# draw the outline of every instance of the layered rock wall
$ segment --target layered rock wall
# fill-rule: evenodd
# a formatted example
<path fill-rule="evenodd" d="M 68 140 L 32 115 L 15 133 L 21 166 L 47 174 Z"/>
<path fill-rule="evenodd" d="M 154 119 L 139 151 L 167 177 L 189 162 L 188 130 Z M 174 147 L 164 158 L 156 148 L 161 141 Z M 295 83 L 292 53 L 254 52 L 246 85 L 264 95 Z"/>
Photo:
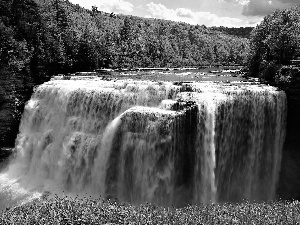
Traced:
<path fill-rule="evenodd" d="M 280 175 L 280 179 L 278 193 L 281 198 L 286 199 L 300 199 L 300 81 L 298 85 L 292 85 L 283 87 L 286 93 L 287 97 L 287 107 L 288 109 L 287 118 L 286 137 L 283 150 L 282 161 L 282 167 Z"/>
<path fill-rule="evenodd" d="M 14 73 L 6 71 L 0 70 L 1 77 L 0 82 L 0 148 L 10 147 L 14 147 L 15 142 L 19 129 L 19 125 L 21 117 L 26 101 L 28 101 L 33 91 L 34 83 L 31 77 L 20 73 Z"/>

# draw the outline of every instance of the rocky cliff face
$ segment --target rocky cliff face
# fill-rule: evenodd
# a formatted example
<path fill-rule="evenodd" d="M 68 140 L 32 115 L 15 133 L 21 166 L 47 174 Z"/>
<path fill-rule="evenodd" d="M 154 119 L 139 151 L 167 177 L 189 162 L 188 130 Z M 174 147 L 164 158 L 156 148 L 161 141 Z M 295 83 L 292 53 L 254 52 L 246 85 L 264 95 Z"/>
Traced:
<path fill-rule="evenodd" d="M 15 94 L 15 89 L 13 85 L 13 81 L 7 76 L 1 78 L 0 85 L 0 145 L 1 147 L 6 146 L 10 146 L 13 144 L 15 136 L 16 131 L 14 131 L 15 126 L 14 126 L 17 122 L 18 121 L 17 116 L 15 100 L 16 95 Z"/>
<path fill-rule="evenodd" d="M 287 95 L 288 112 L 287 115 L 287 123 L 286 138 L 283 151 L 282 160 L 282 165 L 280 177 L 278 193 L 281 198 L 288 199 L 300 199 L 300 82 L 296 84 L 283 87 Z"/>
<path fill-rule="evenodd" d="M 3 71 L 1 71 L 0 90 L 0 149 L 3 147 L 14 147 L 15 140 L 18 132 L 19 123 L 23 110 L 25 102 L 30 98 L 34 84 L 31 80 L 30 76 L 25 76 L 20 74 Z"/>

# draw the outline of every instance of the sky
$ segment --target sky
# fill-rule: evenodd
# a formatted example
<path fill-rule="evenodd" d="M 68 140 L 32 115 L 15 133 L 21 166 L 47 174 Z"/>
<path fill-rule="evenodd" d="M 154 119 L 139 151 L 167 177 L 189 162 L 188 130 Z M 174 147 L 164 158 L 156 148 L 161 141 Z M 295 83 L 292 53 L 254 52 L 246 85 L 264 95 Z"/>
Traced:
<path fill-rule="evenodd" d="M 113 12 L 116 14 L 121 13 L 127 15 L 131 15 L 149 18 L 154 18 L 186 22 L 194 25 L 198 24 L 208 26 L 244 27 L 251 26 L 255 26 L 261 22 L 264 16 L 271 13 L 277 9 L 284 9 L 289 8 L 295 5 L 300 4 L 300 0 L 68 0 L 71 2 L 79 5 L 88 9 L 92 9 L 92 6 L 97 6 L 99 11 L 104 11 L 109 13 Z"/>

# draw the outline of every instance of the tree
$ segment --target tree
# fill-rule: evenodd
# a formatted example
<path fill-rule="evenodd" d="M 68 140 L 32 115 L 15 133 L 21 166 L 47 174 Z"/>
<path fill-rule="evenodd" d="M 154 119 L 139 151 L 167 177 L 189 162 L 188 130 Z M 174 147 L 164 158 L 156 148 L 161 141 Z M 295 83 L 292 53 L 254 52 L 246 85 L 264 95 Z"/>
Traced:
<path fill-rule="evenodd" d="M 250 50 L 250 55 L 248 62 L 250 71 L 253 76 L 265 77 L 268 73 L 268 79 L 273 79 L 275 75 L 271 76 L 269 72 L 271 67 L 275 65 L 284 65 L 289 64 L 290 60 L 299 54 L 300 44 L 300 7 L 294 7 L 283 11 L 278 10 L 271 14 L 265 17 L 261 24 L 254 29 L 251 35 Z"/>
<path fill-rule="evenodd" d="M 100 11 L 98 11 L 98 7 L 96 6 L 92 6 L 92 12 L 93 16 L 98 15 L 96 14 Z"/>

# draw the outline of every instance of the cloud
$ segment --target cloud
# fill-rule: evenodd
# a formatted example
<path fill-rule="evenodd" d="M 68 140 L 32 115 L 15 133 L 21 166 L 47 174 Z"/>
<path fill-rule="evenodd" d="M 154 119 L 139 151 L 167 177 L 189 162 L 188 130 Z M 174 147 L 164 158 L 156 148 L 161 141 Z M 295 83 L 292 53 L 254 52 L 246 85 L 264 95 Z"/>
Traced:
<path fill-rule="evenodd" d="M 286 3 L 299 4 L 299 0 L 278 0 L 279 2 Z"/>
<path fill-rule="evenodd" d="M 244 5 L 242 14 L 246 16 L 263 16 L 267 15 L 271 13 L 277 9 L 286 9 L 291 7 L 297 4 L 299 4 L 299 0 L 251 0 L 246 4 Z M 234 0 L 225 0 L 228 1 L 236 1 Z"/>
<path fill-rule="evenodd" d="M 263 18 L 261 18 L 255 21 L 248 21 L 246 22 L 246 26 L 252 27 L 256 27 L 258 25 L 262 22 Z"/>
<path fill-rule="evenodd" d="M 222 2 L 234 3 L 242 5 L 244 5 L 248 4 L 250 0 L 219 0 Z"/>
<path fill-rule="evenodd" d="M 260 23 L 255 21 L 254 21 L 250 21 L 246 23 L 250 25 L 256 25 Z"/>
<path fill-rule="evenodd" d="M 197 24 L 201 25 L 203 24 L 207 26 L 223 26 L 232 27 L 241 26 L 243 25 L 243 21 L 241 19 L 228 17 L 220 17 L 216 15 L 209 12 L 194 12 L 190 9 L 184 8 L 170 9 L 161 4 L 156 4 L 152 2 L 148 4 L 147 5 L 149 14 L 151 15 L 146 15 L 146 17 L 150 18 L 154 18 L 170 20 L 180 22 L 178 21 L 184 22 L 195 25 Z"/>
<path fill-rule="evenodd" d="M 272 2 L 273 1 L 265 0 L 251 0 L 248 4 L 243 7 L 243 11 L 242 14 L 246 16 L 264 16 L 273 12 L 276 8 Z"/>
<path fill-rule="evenodd" d="M 72 3 L 81 5 L 82 6 L 86 8 L 91 9 L 93 5 L 98 7 L 98 10 L 107 12 L 124 13 L 129 13 L 133 11 L 133 5 L 129 2 L 122 0 L 108 0 L 110 1 L 104 0 L 70 0 Z"/>
<path fill-rule="evenodd" d="M 178 8 L 176 11 L 177 16 L 181 17 L 192 18 L 193 18 L 193 14 L 194 14 L 190 9 L 182 8 Z"/>

